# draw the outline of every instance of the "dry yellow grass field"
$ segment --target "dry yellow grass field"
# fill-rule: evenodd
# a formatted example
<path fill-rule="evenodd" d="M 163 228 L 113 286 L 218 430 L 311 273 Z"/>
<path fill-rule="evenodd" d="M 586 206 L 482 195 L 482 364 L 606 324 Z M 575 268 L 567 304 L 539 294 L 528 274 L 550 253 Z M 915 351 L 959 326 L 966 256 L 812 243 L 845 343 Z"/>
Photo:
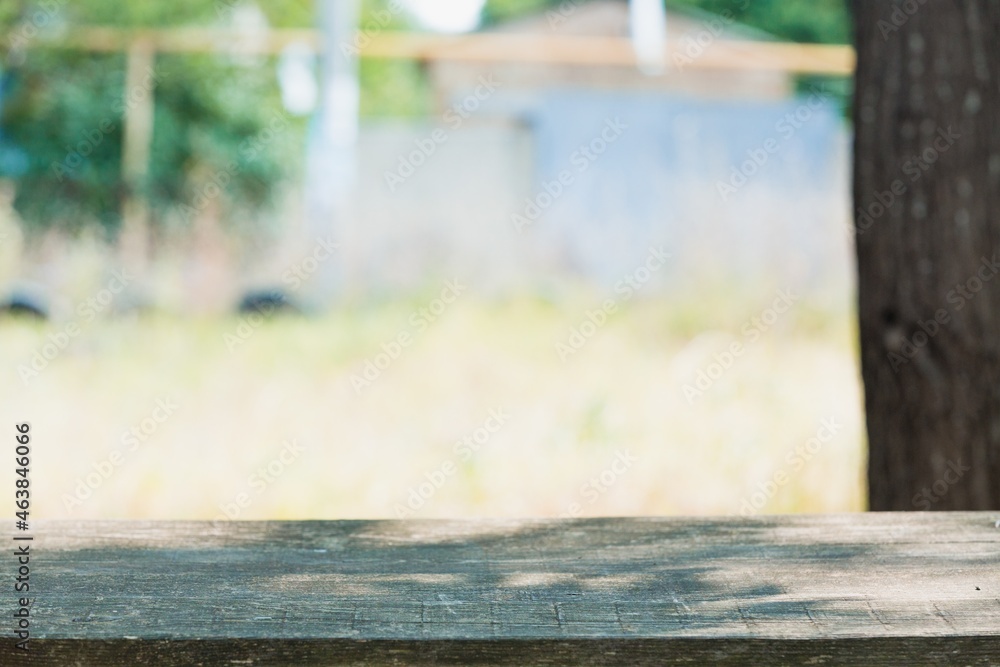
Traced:
<path fill-rule="evenodd" d="M 0 389 L 5 424 L 29 420 L 34 433 L 33 506 L 37 516 L 56 518 L 332 518 L 704 514 L 854 511 L 864 509 L 864 447 L 853 318 L 848 308 L 822 308 L 799 302 L 752 341 L 742 328 L 771 304 L 773 292 L 753 297 L 653 298 L 626 303 L 574 353 L 561 360 L 555 343 L 566 342 L 600 300 L 583 295 L 553 303 L 535 297 L 486 299 L 465 293 L 424 328 L 419 312 L 435 295 L 378 304 L 343 306 L 321 317 L 275 317 L 257 326 L 234 317 L 194 319 L 168 315 L 94 319 L 35 376 L 22 380 L 18 372 L 66 323 L 0 322 L 0 365 L 9 371 Z M 402 332 L 411 338 L 378 376 L 366 362 L 385 364 L 377 355 Z M 683 386 L 695 384 L 700 370 L 715 375 L 702 395 L 689 400 Z M 722 374 L 710 365 L 736 341 L 744 347 Z"/>

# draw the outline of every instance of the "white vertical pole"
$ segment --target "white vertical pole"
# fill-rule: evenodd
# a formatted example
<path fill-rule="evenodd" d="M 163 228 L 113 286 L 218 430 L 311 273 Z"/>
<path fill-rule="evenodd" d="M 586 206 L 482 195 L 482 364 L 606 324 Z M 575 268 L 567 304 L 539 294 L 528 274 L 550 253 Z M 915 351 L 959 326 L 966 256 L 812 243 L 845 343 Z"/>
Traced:
<path fill-rule="evenodd" d="M 666 23 L 667 19 L 663 0 L 629 0 L 630 30 L 633 47 L 640 71 L 651 76 L 662 74 L 665 69 L 667 33 Z"/>
<path fill-rule="evenodd" d="M 322 36 L 319 73 L 320 80 L 318 113 L 311 141 L 307 183 L 307 213 L 310 217 L 308 226 L 311 242 L 320 237 L 340 241 L 348 224 L 356 177 L 356 153 L 359 99 L 358 64 L 352 48 L 358 20 L 358 0 L 318 0 L 319 25 Z M 320 300 L 327 301 L 341 291 L 343 278 L 343 256 L 339 255 L 325 261 L 314 277 L 314 293 Z"/>

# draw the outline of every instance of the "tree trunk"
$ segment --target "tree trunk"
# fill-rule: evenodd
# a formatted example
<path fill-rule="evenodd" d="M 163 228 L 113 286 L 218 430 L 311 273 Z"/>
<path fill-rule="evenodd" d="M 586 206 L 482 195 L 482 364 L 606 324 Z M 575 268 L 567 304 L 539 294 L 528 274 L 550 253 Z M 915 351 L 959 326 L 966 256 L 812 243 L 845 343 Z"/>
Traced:
<path fill-rule="evenodd" d="M 1000 508 L 1000 130 L 1000 0 L 853 0 L 858 60 L 854 114 L 855 134 L 854 195 L 862 369 L 869 444 L 869 501 L 871 510 L 983 510 Z"/>

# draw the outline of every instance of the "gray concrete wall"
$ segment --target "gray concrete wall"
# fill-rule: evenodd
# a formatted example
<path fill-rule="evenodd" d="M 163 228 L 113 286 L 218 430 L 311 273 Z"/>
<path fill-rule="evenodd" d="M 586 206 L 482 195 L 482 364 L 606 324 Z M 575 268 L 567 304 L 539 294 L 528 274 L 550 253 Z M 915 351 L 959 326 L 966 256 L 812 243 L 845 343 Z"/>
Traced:
<path fill-rule="evenodd" d="M 366 124 L 361 135 L 358 196 L 353 211 L 340 228 L 347 285 L 358 290 L 403 288 L 457 274 L 484 289 L 536 288 L 567 278 L 608 286 L 641 263 L 649 245 L 663 245 L 673 256 L 671 267 L 657 276 L 662 284 L 675 287 L 692 280 L 763 280 L 818 288 L 851 284 L 848 178 L 848 133 L 836 110 L 823 101 L 796 100 L 747 106 L 677 100 L 563 94 L 540 102 L 518 122 L 498 123 L 487 114 L 472 118 L 453 129 L 445 120 L 413 125 Z M 580 152 L 581 147 L 601 148 L 601 136 L 614 120 L 628 127 L 591 159 Z M 528 218 L 533 202 L 542 213 L 518 231 L 514 214 Z M 562 190 L 549 202 L 544 193 Z"/>

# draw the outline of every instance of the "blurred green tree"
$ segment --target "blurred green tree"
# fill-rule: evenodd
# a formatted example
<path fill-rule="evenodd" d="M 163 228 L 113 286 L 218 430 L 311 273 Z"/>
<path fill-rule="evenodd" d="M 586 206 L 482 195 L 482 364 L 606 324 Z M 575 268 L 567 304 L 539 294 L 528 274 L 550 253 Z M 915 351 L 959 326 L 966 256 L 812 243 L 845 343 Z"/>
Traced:
<path fill-rule="evenodd" d="M 0 17 L 8 40 L 2 62 L 3 80 L 0 126 L 0 168 L 17 182 L 16 209 L 29 227 L 70 229 L 96 223 L 113 233 L 120 223 L 121 202 L 125 189 L 121 165 L 124 113 L 136 98 L 153 93 L 155 102 L 151 157 L 147 179 L 138 185 L 151 205 L 153 225 L 162 225 L 174 211 L 185 221 L 203 186 L 193 178 L 197 174 L 231 173 L 219 200 L 222 210 L 250 209 L 267 204 L 288 168 L 290 148 L 302 140 L 304 121 L 284 117 L 271 59 L 244 60 L 203 55 L 158 55 L 140 90 L 125 91 L 125 55 L 25 47 L 32 41 L 73 25 L 104 25 L 120 27 L 158 27 L 182 25 L 227 25 L 235 8 L 226 0 L 175 0 L 167 2 L 120 3 L 115 0 L 49 0 L 35 3 L 21 2 L 17 11 L 6 11 Z M 298 0 L 275 0 L 268 4 L 269 20 L 309 22 L 311 8 Z M 260 142 L 261 134 L 279 116 L 286 130 L 278 141 Z"/>
<path fill-rule="evenodd" d="M 76 24 L 127 27 L 227 26 L 254 6 L 272 27 L 308 27 L 316 24 L 313 0 L 270 0 L 259 5 L 244 4 L 242 0 L 181 0 L 123 3 L 118 0 L 22 0 L 0 4 L 0 34 L 7 36 L 0 54 L 0 176 L 16 180 L 15 206 L 25 223 L 35 231 L 51 228 L 72 229 L 97 224 L 113 236 L 121 224 L 121 206 L 126 187 L 122 172 L 126 55 L 27 47 L 32 42 Z M 159 54 L 139 90 L 127 91 L 128 96 L 148 95 L 155 86 L 154 128 L 148 176 L 139 186 L 151 206 L 152 224 L 159 228 L 174 220 L 185 225 L 209 197 L 215 197 L 223 222 L 254 220 L 302 165 L 309 120 L 288 115 L 281 104 L 275 58 L 210 55 Z M 418 64 L 373 59 L 361 65 L 362 114 L 375 116 L 419 114 L 426 108 L 426 93 Z M 400 29 L 407 19 L 402 12 L 381 13 L 378 21 L 372 15 L 385 6 L 377 0 L 363 0 L 360 30 Z"/>
<path fill-rule="evenodd" d="M 732 12 L 737 22 L 766 32 L 783 40 L 806 43 L 848 43 L 850 35 L 850 22 L 846 3 L 841 0 L 668 0 L 667 7 L 679 9 L 690 7 L 713 13 Z"/>

